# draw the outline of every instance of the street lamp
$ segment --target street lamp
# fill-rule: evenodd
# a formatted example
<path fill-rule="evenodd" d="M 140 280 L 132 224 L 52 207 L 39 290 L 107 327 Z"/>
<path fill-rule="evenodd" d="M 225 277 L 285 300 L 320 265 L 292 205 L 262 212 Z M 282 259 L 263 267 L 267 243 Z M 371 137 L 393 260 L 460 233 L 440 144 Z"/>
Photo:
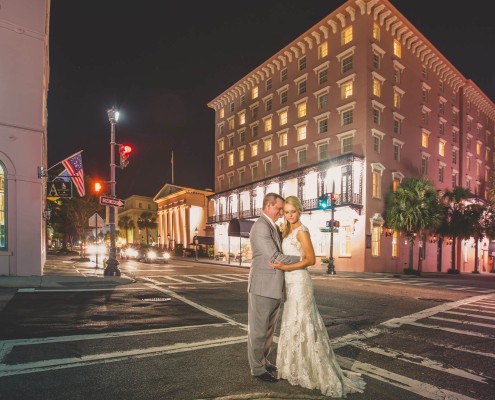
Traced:
<path fill-rule="evenodd" d="M 167 234 L 167 250 L 171 251 L 169 250 L 171 250 L 171 238 L 170 234 Z"/>
<path fill-rule="evenodd" d="M 198 261 L 198 230 L 196 227 L 195 232 L 194 240 L 195 252 L 195 260 Z"/>
<path fill-rule="evenodd" d="M 333 253 L 333 244 L 335 224 L 334 215 L 336 202 L 335 199 L 335 181 L 333 181 L 332 188 L 331 198 L 330 203 L 331 209 L 330 234 L 331 232 L 330 241 L 330 254 L 328 267 L 327 272 L 327 274 L 334 275 L 336 275 Z"/>
<path fill-rule="evenodd" d="M 159 233 L 157 237 L 158 242 L 158 246 L 161 250 L 161 236 Z"/>
<path fill-rule="evenodd" d="M 110 241 L 110 245 L 109 258 L 107 262 L 107 266 L 104 271 L 104 276 L 120 276 L 121 272 L 118 266 L 119 263 L 116 258 L 116 250 L 115 241 L 116 237 L 115 220 L 115 206 L 110 204 L 109 209 Z M 115 186 L 116 182 L 115 177 L 115 126 L 118 121 L 119 113 L 113 106 L 111 109 L 107 110 L 109 121 L 111 125 L 110 154 L 110 179 L 109 183 L 110 191 L 110 196 L 115 198 Z"/>

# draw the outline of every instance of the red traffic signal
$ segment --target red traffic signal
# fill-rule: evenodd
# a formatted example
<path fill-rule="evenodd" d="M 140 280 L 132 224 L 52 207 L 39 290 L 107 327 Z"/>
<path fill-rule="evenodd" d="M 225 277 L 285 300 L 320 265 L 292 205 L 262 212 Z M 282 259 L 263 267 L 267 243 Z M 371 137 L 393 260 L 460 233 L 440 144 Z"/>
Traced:
<path fill-rule="evenodd" d="M 131 146 L 129 145 L 120 145 L 119 149 L 120 155 L 120 166 L 121 168 L 125 168 L 128 164 L 129 163 L 128 158 L 130 154 L 133 150 Z"/>
<path fill-rule="evenodd" d="M 98 193 L 99 192 L 102 190 L 102 186 L 101 182 L 98 182 L 98 181 L 94 183 L 94 191 Z"/>

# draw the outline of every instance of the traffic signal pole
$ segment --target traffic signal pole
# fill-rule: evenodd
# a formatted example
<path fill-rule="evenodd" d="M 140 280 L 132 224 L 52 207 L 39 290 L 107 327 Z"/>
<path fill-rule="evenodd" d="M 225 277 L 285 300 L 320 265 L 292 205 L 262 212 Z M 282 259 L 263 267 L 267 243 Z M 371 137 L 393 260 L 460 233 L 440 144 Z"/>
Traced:
<path fill-rule="evenodd" d="M 336 203 L 335 192 L 335 183 L 333 180 L 332 188 L 332 192 L 330 198 L 331 214 L 331 218 L 330 225 L 331 223 L 330 234 L 330 249 L 329 262 L 327 270 L 327 274 L 336 275 L 333 253 L 333 241 L 334 237 L 335 221 L 334 216 Z"/>
<path fill-rule="evenodd" d="M 113 205 L 108 206 L 109 212 L 110 238 L 110 243 L 109 256 L 106 267 L 104 271 L 104 276 L 121 276 L 121 272 L 118 267 L 119 263 L 116 257 L 116 250 L 115 241 L 116 237 L 115 220 L 115 206 Z M 115 187 L 116 183 L 115 172 L 115 128 L 118 118 L 118 111 L 113 107 L 107 111 L 111 126 L 110 155 L 110 180 L 109 184 L 111 197 L 115 198 Z"/>

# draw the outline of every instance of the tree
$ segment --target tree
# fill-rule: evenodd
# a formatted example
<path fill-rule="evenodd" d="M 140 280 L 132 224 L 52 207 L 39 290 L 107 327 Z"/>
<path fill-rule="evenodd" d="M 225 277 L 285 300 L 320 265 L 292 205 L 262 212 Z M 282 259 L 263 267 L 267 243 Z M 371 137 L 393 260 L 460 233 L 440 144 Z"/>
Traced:
<path fill-rule="evenodd" d="M 471 194 L 469 190 L 463 187 L 457 186 L 451 191 L 445 191 L 441 199 L 443 208 L 444 220 L 441 226 L 443 234 L 448 235 L 452 237 L 452 255 L 451 268 L 449 272 L 453 273 L 458 272 L 456 252 L 457 244 L 458 239 L 468 239 L 471 235 L 470 221 L 466 213 L 467 201 L 471 198 Z"/>
<path fill-rule="evenodd" d="M 158 225 L 156 221 L 156 218 L 151 212 L 147 211 L 143 211 L 138 218 L 137 222 L 139 229 L 145 229 L 146 231 L 146 243 L 149 244 L 149 229 L 153 229 L 157 228 Z"/>
<path fill-rule="evenodd" d="M 128 237 L 128 231 L 135 228 L 134 221 L 129 215 L 125 215 L 121 217 L 119 217 L 118 225 L 120 229 L 124 230 L 125 234 L 126 243 L 128 243 L 129 242 Z"/>
<path fill-rule="evenodd" d="M 479 273 L 479 242 L 484 238 L 488 231 L 490 227 L 491 221 L 491 216 L 489 210 L 489 208 L 482 204 L 478 203 L 474 203 L 467 205 L 465 213 L 468 221 L 468 225 L 470 228 L 470 236 L 474 237 L 475 245 L 475 263 L 473 273 Z"/>
<path fill-rule="evenodd" d="M 414 178 L 405 178 L 395 192 L 391 191 L 387 197 L 385 214 L 386 216 L 386 226 L 404 234 L 408 238 L 409 246 L 409 258 L 408 273 L 413 273 L 413 247 L 416 234 L 421 239 L 424 233 L 435 229 L 439 224 L 441 220 L 441 210 L 437 192 L 433 184 L 428 179 L 414 177 Z M 422 263 L 421 246 L 419 250 L 418 269 L 417 273 L 421 275 Z"/>

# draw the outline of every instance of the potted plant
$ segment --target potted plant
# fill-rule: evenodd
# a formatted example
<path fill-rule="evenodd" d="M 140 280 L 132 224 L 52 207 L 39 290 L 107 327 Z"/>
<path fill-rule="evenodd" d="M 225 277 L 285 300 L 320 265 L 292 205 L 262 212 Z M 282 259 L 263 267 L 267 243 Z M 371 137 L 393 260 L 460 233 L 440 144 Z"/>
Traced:
<path fill-rule="evenodd" d="M 328 266 L 329 262 L 330 261 L 328 257 L 322 257 L 321 260 L 321 265 L 324 266 Z"/>

